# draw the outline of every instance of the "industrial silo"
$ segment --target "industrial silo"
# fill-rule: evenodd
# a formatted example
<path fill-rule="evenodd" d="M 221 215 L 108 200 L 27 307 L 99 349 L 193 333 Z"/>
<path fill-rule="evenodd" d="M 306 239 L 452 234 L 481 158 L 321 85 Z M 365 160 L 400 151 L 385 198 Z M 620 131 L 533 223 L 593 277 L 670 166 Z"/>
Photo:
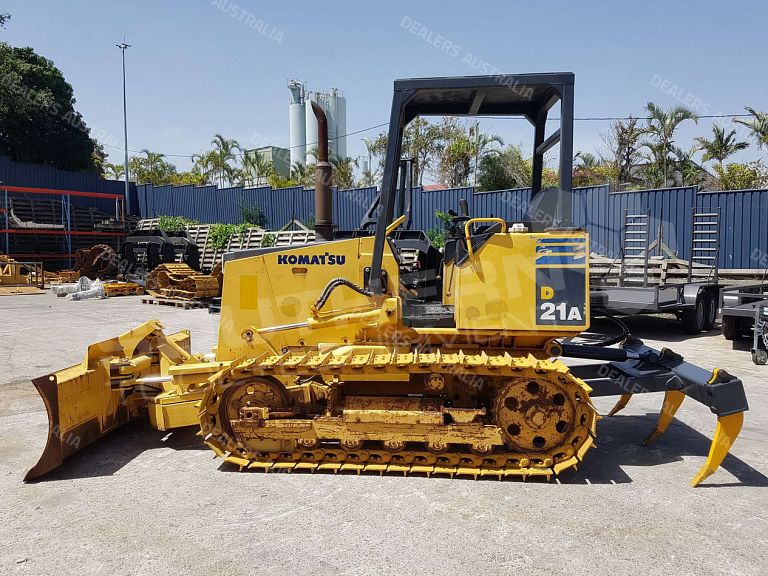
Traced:
<path fill-rule="evenodd" d="M 333 88 L 328 98 L 330 112 L 333 119 L 333 132 L 330 132 L 332 140 L 331 146 L 337 156 L 343 158 L 347 157 L 346 127 L 346 100 L 339 90 Z"/>
<path fill-rule="evenodd" d="M 310 105 L 305 106 L 305 123 L 306 145 L 306 163 L 309 164 L 316 162 L 316 158 L 312 153 L 317 147 L 318 138 L 317 121 L 312 110 L 311 104 Z M 316 102 L 325 110 L 320 100 L 318 100 L 318 93 L 307 93 L 308 100 Z"/>
<path fill-rule="evenodd" d="M 305 111 L 306 107 L 305 100 L 305 92 L 304 85 L 300 82 L 293 79 L 288 80 L 288 88 L 291 92 L 291 101 L 289 107 L 289 136 L 290 158 L 291 163 L 305 163 L 306 159 L 306 128 Z"/>
<path fill-rule="evenodd" d="M 304 109 L 305 125 L 306 164 L 314 163 L 316 159 L 311 153 L 317 145 L 317 121 L 310 106 L 305 103 L 313 100 L 323 109 L 327 118 L 329 141 L 329 153 L 333 156 L 346 157 L 346 100 L 337 89 L 332 89 L 331 93 L 311 92 L 306 92 Z"/>
<path fill-rule="evenodd" d="M 306 159 L 307 164 L 313 163 L 317 160 L 311 153 L 317 146 L 318 135 L 317 130 L 317 121 L 310 105 L 308 105 L 305 112 L 306 122 L 306 146 L 307 150 Z M 329 140 L 329 152 L 331 155 L 335 154 L 332 137 L 335 133 L 335 121 L 332 117 L 329 108 L 329 94 L 317 92 L 308 93 L 308 99 L 315 102 L 322 108 L 326 115 L 328 128 Z"/>

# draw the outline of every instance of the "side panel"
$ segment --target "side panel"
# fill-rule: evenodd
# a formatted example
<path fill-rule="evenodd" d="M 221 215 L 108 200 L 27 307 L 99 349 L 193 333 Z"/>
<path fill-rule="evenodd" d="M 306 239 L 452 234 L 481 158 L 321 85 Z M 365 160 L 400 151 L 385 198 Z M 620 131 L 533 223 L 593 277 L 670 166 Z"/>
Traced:
<path fill-rule="evenodd" d="M 367 237 L 303 246 L 225 262 L 221 318 L 216 356 L 219 361 L 235 359 L 243 355 L 251 357 L 270 349 L 258 336 L 254 341 L 255 346 L 248 346 L 240 335 L 249 326 L 260 328 L 276 327 L 304 323 L 312 316 L 312 308 L 329 282 L 336 278 L 344 278 L 363 288 L 365 280 L 365 268 L 370 266 L 373 246 L 373 237 Z M 356 328 L 348 326 L 310 330 L 303 328 L 298 341 L 295 331 L 274 331 L 267 336 L 271 345 L 278 351 L 285 346 L 301 344 L 312 345 L 340 341 L 345 338 L 353 342 Z M 370 299 L 346 287 L 336 288 L 321 311 L 325 313 L 357 311 L 367 306 Z M 394 292 L 398 282 L 398 267 L 389 247 L 385 246 L 384 267 L 388 276 L 388 289 Z"/>
<path fill-rule="evenodd" d="M 455 316 L 457 329 L 496 329 L 508 331 L 562 334 L 582 332 L 589 326 L 588 242 L 585 232 L 563 232 L 528 234 L 511 233 L 494 235 L 465 263 L 456 270 Z"/>

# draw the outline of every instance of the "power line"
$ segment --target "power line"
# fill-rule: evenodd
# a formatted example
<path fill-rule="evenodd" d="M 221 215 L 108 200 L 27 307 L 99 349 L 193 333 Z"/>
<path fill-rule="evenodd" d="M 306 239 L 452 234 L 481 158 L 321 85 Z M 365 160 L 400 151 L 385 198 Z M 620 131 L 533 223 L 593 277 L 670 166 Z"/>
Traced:
<path fill-rule="evenodd" d="M 573 121 L 613 121 L 628 120 L 632 119 L 637 120 L 649 120 L 653 117 L 633 116 L 608 116 L 604 117 L 575 117 Z M 328 138 L 332 141 L 387 126 L 389 122 L 384 122 L 379 124 L 344 134 L 335 138 Z M 712 115 L 700 115 L 696 117 L 699 119 L 728 118 L 751 117 L 751 114 L 714 114 Z M 516 116 L 495 116 L 479 115 L 478 118 L 495 119 L 525 119 L 524 117 Z M 166 157 L 191 158 L 195 154 L 162 154 Z M 308 147 L 318 143 L 314 142 L 303 145 L 290 146 L 286 149 L 291 149 L 304 147 Z M 125 150 L 125 148 L 106 144 L 101 145 L 119 150 Z M 128 149 L 129 152 L 138 153 L 142 153 L 143 150 Z M 547 121 L 560 121 L 560 118 L 548 118 Z M 234 156 L 240 157 L 245 155 L 244 151 L 243 153 L 235 153 Z"/>
<path fill-rule="evenodd" d="M 640 116 L 626 116 L 624 117 L 612 116 L 606 117 L 575 117 L 573 121 L 611 121 L 628 120 L 632 119 L 637 120 L 650 120 L 654 117 Z M 697 115 L 696 119 L 727 118 L 751 117 L 751 114 L 715 114 L 711 115 Z M 512 118 L 521 119 L 525 117 L 496 116 L 477 116 L 481 118 L 496 119 L 508 119 Z M 560 118 L 556 118 L 547 118 L 547 121 L 560 121 Z"/>

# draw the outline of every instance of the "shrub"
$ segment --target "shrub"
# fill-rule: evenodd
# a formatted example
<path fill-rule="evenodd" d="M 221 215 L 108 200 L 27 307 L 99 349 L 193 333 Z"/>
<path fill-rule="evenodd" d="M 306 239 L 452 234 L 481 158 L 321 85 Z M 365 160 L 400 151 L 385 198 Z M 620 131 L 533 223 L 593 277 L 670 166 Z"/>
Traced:
<path fill-rule="evenodd" d="M 243 223 L 247 223 L 251 226 L 257 226 L 261 228 L 266 228 L 267 224 L 267 219 L 265 214 L 261 207 L 256 204 L 251 204 L 241 197 L 239 206 L 241 215 L 241 219 Z"/>
<path fill-rule="evenodd" d="M 271 247 L 275 245 L 277 238 L 275 234 L 265 233 L 262 239 L 261 243 L 261 247 Z"/>
<path fill-rule="evenodd" d="M 198 221 L 179 216 L 159 216 L 159 228 L 166 233 L 173 232 L 183 231 L 187 226 L 199 224 Z"/>
<path fill-rule="evenodd" d="M 211 225 L 208 238 L 208 245 L 217 250 L 222 250 L 226 249 L 229 242 L 233 236 L 238 235 L 242 239 L 249 228 L 254 226 L 249 223 L 245 222 L 240 224 L 223 224 L 219 223 Z"/>

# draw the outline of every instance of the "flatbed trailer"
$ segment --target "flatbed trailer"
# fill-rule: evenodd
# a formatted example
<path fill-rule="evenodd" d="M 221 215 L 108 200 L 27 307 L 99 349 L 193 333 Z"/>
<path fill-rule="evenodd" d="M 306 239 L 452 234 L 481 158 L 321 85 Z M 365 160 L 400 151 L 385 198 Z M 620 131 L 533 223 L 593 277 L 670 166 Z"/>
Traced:
<path fill-rule="evenodd" d="M 659 234 L 654 241 L 650 242 L 651 216 L 649 210 L 625 210 L 620 264 L 617 276 L 598 279 L 592 278 L 591 287 L 592 294 L 602 294 L 604 300 L 601 310 L 618 315 L 630 315 L 664 313 L 674 313 L 681 321 L 686 332 L 696 334 L 715 327 L 720 292 L 724 287 L 718 278 L 719 228 L 719 212 L 698 212 L 694 206 L 691 211 L 691 251 L 685 278 L 669 278 L 650 264 L 658 263 L 662 266 L 667 262 L 651 259 L 651 252 L 656 249 L 660 252 L 665 251 L 660 227 Z M 609 284 L 612 278 L 616 284 Z"/>
<path fill-rule="evenodd" d="M 722 317 L 721 330 L 724 337 L 730 341 L 752 339 L 751 355 L 754 362 L 761 365 L 768 363 L 768 353 L 766 344 L 768 343 L 768 282 L 755 284 L 727 286 L 721 290 L 719 303 Z"/>

